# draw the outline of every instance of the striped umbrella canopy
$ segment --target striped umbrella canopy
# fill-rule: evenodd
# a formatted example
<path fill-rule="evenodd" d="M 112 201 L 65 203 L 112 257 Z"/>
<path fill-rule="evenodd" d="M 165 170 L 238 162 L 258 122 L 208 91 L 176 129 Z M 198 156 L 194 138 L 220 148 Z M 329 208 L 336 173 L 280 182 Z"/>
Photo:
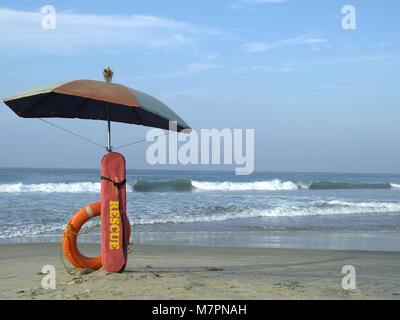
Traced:
<path fill-rule="evenodd" d="M 90 80 L 74 80 L 76 81 L 52 83 L 28 90 L 3 100 L 5 104 L 9 107 L 19 116 L 25 118 L 75 118 L 113 121 L 159 128 L 169 130 L 191 132 L 188 124 L 167 106 L 156 98 L 135 89 L 120 84 Z M 170 127 L 170 121 L 175 121 L 176 125 Z M 110 151 L 110 140 L 108 147 Z"/>

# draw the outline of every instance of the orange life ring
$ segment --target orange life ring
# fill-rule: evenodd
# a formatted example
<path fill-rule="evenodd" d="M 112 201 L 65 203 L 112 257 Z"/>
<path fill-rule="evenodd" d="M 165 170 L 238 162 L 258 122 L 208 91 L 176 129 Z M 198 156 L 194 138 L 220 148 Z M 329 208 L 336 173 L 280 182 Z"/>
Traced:
<path fill-rule="evenodd" d="M 96 202 L 84 207 L 77 212 L 75 214 L 68 223 L 63 236 L 63 243 L 62 245 L 64 253 L 69 262 L 77 268 L 98 269 L 102 266 L 102 261 L 101 256 L 95 257 L 86 257 L 80 253 L 77 247 L 77 238 L 79 231 L 83 225 L 86 222 L 93 217 L 100 215 L 101 202 Z"/>

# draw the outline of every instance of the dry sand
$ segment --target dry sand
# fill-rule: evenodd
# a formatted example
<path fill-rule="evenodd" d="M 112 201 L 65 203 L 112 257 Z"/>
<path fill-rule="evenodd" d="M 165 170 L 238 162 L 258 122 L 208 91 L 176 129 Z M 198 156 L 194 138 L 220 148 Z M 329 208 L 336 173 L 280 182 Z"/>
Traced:
<path fill-rule="evenodd" d="M 109 274 L 102 269 L 95 271 L 78 271 L 74 276 L 66 273 L 59 257 L 57 244 L 41 243 L 37 244 L 14 244 L 0 245 L 0 299 L 197 299 L 400 299 L 400 253 L 384 252 L 299 250 L 283 249 L 263 249 L 180 246 L 135 246 L 133 253 L 129 255 L 129 262 L 125 272 L 121 274 Z M 344 265 L 353 265 L 356 269 L 356 280 L 357 288 L 353 290 L 343 290 L 341 286 L 342 276 L 341 270 Z M 43 289 L 41 283 L 44 276 L 41 272 L 43 265 L 53 265 L 56 270 L 56 289 Z M 92 244 L 80 244 L 81 252 L 89 256 L 99 255 L 100 245 Z"/>

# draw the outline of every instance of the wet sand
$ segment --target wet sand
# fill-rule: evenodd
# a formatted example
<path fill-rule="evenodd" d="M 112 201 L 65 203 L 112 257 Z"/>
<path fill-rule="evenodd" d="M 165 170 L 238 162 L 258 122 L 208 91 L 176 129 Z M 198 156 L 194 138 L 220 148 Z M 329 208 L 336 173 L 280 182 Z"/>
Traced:
<path fill-rule="evenodd" d="M 191 299 L 197 300 L 206 299 L 400 299 L 400 252 L 343 251 L 255 248 L 235 248 L 213 247 L 137 245 L 129 256 L 129 261 L 125 272 L 121 274 L 109 274 L 102 269 L 96 271 L 84 270 L 71 275 L 66 272 L 59 258 L 58 245 L 54 243 L 38 243 L 36 244 L 14 244 L 0 245 L 0 299 Z M 356 290 L 344 290 L 341 285 L 344 276 L 341 272 L 343 265 L 353 265 L 356 270 Z M 41 284 L 44 276 L 41 272 L 43 265 L 54 265 L 56 272 L 56 289 L 44 289 Z M 80 249 L 85 255 L 95 256 L 100 254 L 100 244 L 79 244 Z"/>

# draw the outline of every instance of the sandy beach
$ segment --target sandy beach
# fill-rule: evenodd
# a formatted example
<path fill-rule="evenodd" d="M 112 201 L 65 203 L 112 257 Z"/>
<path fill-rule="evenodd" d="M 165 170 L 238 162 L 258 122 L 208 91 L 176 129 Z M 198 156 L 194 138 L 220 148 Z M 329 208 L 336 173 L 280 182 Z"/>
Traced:
<path fill-rule="evenodd" d="M 400 299 L 400 252 L 339 251 L 250 248 L 198 247 L 192 246 L 161 246 L 145 245 L 135 246 L 125 272 L 121 274 L 109 274 L 101 269 L 96 271 L 84 270 L 73 275 L 67 274 L 60 260 L 56 243 L 0 245 L 0 299 L 196 299 L 394 299 Z M 356 290 L 343 290 L 341 284 L 343 275 L 341 271 L 344 265 L 353 265 L 356 269 Z M 43 265 L 53 265 L 56 270 L 56 289 L 43 289 L 41 284 L 44 276 L 41 272 Z M 96 256 L 100 251 L 100 246 L 95 244 L 80 244 L 81 252 L 89 256 Z"/>

